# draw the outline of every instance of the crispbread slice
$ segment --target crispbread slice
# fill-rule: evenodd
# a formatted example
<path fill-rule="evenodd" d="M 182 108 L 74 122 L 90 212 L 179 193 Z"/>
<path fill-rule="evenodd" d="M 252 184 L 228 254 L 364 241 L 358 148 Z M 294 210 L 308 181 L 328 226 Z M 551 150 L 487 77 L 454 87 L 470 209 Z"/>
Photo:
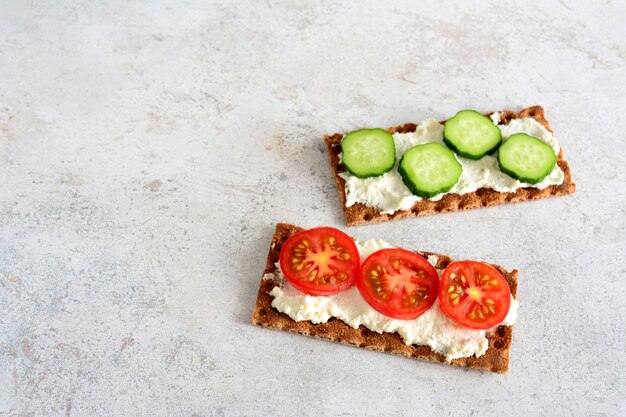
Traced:
<path fill-rule="evenodd" d="M 356 330 L 337 319 L 332 318 L 326 323 L 314 324 L 309 321 L 296 322 L 286 315 L 271 307 L 272 298 L 269 292 L 279 283 L 273 279 L 261 279 L 255 308 L 250 321 L 255 325 L 325 339 L 336 342 L 368 349 L 400 355 L 416 359 L 446 363 L 444 356 L 434 352 L 427 346 L 406 345 L 397 333 L 376 333 L 362 326 Z M 487 352 L 482 356 L 456 359 L 452 360 L 451 365 L 500 373 L 507 373 L 509 365 L 509 356 L 512 338 L 512 326 L 500 326 L 487 334 L 489 345 Z M 275 273 L 282 245 L 289 237 L 303 229 L 297 226 L 278 223 L 271 243 L 264 274 Z M 510 287 L 512 295 L 516 298 L 517 290 L 517 270 L 508 272 L 498 265 L 490 264 L 504 276 Z M 429 252 L 416 252 L 422 256 L 435 255 L 439 258 L 436 268 L 442 269 L 454 260 L 446 256 Z"/>
<path fill-rule="evenodd" d="M 378 209 L 358 203 L 346 208 L 345 180 L 338 175 L 346 170 L 340 160 L 340 144 L 343 134 L 336 133 L 332 135 L 325 135 L 324 139 L 329 157 L 331 167 L 334 173 L 340 199 L 348 226 L 367 224 L 438 213 L 444 213 L 525 201 L 541 199 L 546 197 L 570 194 L 574 192 L 576 187 L 572 180 L 569 165 L 563 158 L 562 146 L 558 156 L 557 163 L 564 173 L 564 182 L 560 185 L 553 185 L 543 189 L 531 188 L 521 188 L 512 193 L 504 193 L 485 188 L 481 188 L 474 192 L 461 195 L 457 194 L 446 194 L 438 201 L 422 200 L 415 203 L 410 210 L 397 211 L 393 214 L 381 214 Z M 500 112 L 501 120 L 504 123 L 516 118 L 531 117 L 553 133 L 545 116 L 544 109 L 540 106 L 532 106 L 524 109 L 518 113 L 507 111 Z M 417 125 L 410 123 L 386 129 L 391 133 L 406 133 L 415 131 Z"/>

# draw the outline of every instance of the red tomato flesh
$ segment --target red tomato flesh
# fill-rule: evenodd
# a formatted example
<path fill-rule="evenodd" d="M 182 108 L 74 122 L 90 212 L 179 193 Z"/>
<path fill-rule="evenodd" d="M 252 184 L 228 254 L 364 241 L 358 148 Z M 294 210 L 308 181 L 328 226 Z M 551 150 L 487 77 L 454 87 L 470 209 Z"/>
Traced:
<path fill-rule="evenodd" d="M 503 321 L 508 313 L 511 301 L 510 288 L 504 277 L 494 268 L 482 262 L 470 261 L 451 262 L 443 272 L 439 292 L 439 300 L 441 309 L 451 320 L 464 327 L 475 329 L 490 329 Z"/>
<path fill-rule="evenodd" d="M 297 289 L 307 294 L 314 295 L 331 295 L 353 286 L 359 272 L 360 258 L 358 250 L 351 237 L 337 229 L 329 227 L 320 227 L 299 232 L 290 237 L 283 245 L 280 255 L 280 267 L 287 280 Z"/>
<path fill-rule="evenodd" d="M 373 308 L 384 315 L 401 320 L 411 320 L 416 318 L 431 307 L 437 298 L 439 279 L 436 269 L 423 257 L 413 252 L 402 249 L 391 248 L 377 251 L 368 257 L 363 263 L 360 276 L 357 280 L 357 287 L 365 301 Z"/>

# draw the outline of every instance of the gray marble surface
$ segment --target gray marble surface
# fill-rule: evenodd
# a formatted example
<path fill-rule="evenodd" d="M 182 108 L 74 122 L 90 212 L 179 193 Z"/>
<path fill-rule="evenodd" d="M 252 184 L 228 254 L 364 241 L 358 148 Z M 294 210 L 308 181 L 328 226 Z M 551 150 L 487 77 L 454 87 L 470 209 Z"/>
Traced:
<path fill-rule="evenodd" d="M 455 415 L 614 416 L 626 414 L 626 135 L 626 5 L 621 1 L 489 2 L 233 2 L 177 1 L 166 2 L 6 1 L 0 3 L 0 416 L 278 416 Z M 519 270 L 520 317 L 514 331 L 510 373 L 496 375 L 445 367 L 252 327 L 249 320 L 275 222 L 346 227 L 321 142 L 322 134 L 365 126 L 389 126 L 430 117 L 445 118 L 462 108 L 516 109 L 542 103 L 569 160 L 578 190 L 574 196 L 349 229 L 356 238 L 382 238 L 397 245 L 446 253 L 458 258 L 486 259 Z"/>

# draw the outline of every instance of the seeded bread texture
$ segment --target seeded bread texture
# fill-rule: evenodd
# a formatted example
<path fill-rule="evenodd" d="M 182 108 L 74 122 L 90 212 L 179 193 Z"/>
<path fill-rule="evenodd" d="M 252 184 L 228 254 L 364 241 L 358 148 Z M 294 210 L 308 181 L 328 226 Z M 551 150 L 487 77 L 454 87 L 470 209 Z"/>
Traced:
<path fill-rule="evenodd" d="M 353 226 L 440 213 L 444 213 L 525 201 L 541 199 L 547 197 L 571 194 L 575 191 L 576 187 L 572 180 L 569 164 L 563 159 L 563 153 L 562 146 L 557 158 L 557 163 L 564 173 L 564 180 L 562 184 L 549 186 L 543 189 L 531 188 L 521 188 L 511 193 L 498 192 L 491 189 L 481 188 L 474 192 L 461 195 L 457 194 L 446 194 L 438 201 L 422 200 L 415 203 L 409 210 L 397 211 L 392 214 L 381 214 L 378 209 L 358 203 L 346 208 L 345 180 L 338 175 L 346 170 L 340 160 L 340 144 L 343 134 L 336 133 L 332 135 L 326 135 L 324 139 L 329 157 L 331 167 L 334 173 L 340 199 L 348 226 Z M 506 110 L 499 113 L 502 124 L 508 123 L 511 119 L 529 117 L 534 119 L 548 130 L 553 133 L 546 118 L 544 109 L 540 106 L 532 106 L 524 109 L 518 113 Z M 406 133 L 415 131 L 417 124 L 410 123 L 386 129 L 391 133 Z"/>
<path fill-rule="evenodd" d="M 509 366 L 509 356 L 512 339 L 512 326 L 500 326 L 487 334 L 489 346 L 487 352 L 480 357 L 459 358 L 447 363 L 444 356 L 434 352 L 427 346 L 406 345 L 398 333 L 376 333 L 362 326 L 354 329 L 338 319 L 332 318 L 326 323 L 314 324 L 309 321 L 296 322 L 286 315 L 275 310 L 271 305 L 273 297 L 268 293 L 279 283 L 274 279 L 261 279 L 255 307 L 251 319 L 253 325 L 315 337 L 371 350 L 390 353 L 420 360 L 439 362 L 456 366 L 499 373 L 507 373 Z M 297 226 L 278 223 L 271 243 L 264 274 L 272 274 L 277 272 L 276 264 L 283 244 L 289 237 L 303 229 Z M 513 297 L 517 298 L 517 270 L 509 272 L 498 265 L 490 264 L 504 276 L 510 287 Z M 435 255 L 439 258 L 436 268 L 443 269 L 454 260 L 444 255 L 428 252 L 416 252 L 426 258 L 430 255 Z"/>

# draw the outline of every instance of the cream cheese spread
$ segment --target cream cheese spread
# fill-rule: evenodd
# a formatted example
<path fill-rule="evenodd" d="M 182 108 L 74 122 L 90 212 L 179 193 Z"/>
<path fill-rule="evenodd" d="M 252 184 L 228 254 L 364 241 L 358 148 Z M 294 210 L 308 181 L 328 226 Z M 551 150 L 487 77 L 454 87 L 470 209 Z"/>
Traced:
<path fill-rule="evenodd" d="M 445 356 L 448 362 L 458 358 L 483 355 L 488 349 L 487 331 L 468 329 L 458 326 L 447 318 L 440 308 L 437 302 L 427 311 L 414 320 L 397 320 L 381 314 L 368 305 L 355 286 L 332 296 L 311 296 L 298 291 L 285 280 L 277 262 L 277 274 L 267 274 L 265 278 L 276 279 L 280 283 L 269 292 L 273 296 L 272 307 L 297 321 L 310 321 L 315 324 L 327 322 L 330 318 L 335 317 L 355 329 L 361 325 L 373 331 L 380 333 L 386 332 L 399 334 L 407 345 L 427 345 L 434 351 Z M 362 260 L 379 249 L 393 247 L 384 241 L 371 239 L 362 243 L 356 242 Z M 512 297 L 509 313 L 501 325 L 512 325 L 516 321 L 518 304 Z M 432 255 L 427 259 L 434 267 L 438 260 L 436 256 Z"/>
<path fill-rule="evenodd" d="M 410 209 L 414 203 L 423 199 L 412 194 L 404 184 L 395 164 L 393 169 L 381 176 L 361 179 L 346 172 L 339 174 L 345 181 L 346 206 L 349 207 L 357 203 L 376 208 L 383 214 L 392 214 L 396 211 Z M 455 155 L 464 169 L 458 181 L 449 191 L 430 198 L 430 200 L 438 201 L 446 194 L 464 194 L 473 192 L 481 188 L 489 188 L 499 192 L 513 192 L 520 188 L 529 187 L 542 189 L 552 185 L 563 184 L 564 172 L 556 165 L 548 176 L 536 184 L 522 183 L 499 170 L 496 153 L 492 155 L 487 155 L 477 161 Z M 418 124 L 414 132 L 394 134 L 397 159 L 400 159 L 405 151 L 416 145 L 432 142 L 443 143 L 443 125 L 434 119 L 427 119 Z M 525 133 L 538 138 L 553 148 L 557 156 L 560 148 L 556 138 L 538 122 L 531 118 L 512 119 L 505 125 L 500 124 L 500 113 L 493 113 L 490 118 L 501 129 L 503 141 L 515 133 Z"/>

